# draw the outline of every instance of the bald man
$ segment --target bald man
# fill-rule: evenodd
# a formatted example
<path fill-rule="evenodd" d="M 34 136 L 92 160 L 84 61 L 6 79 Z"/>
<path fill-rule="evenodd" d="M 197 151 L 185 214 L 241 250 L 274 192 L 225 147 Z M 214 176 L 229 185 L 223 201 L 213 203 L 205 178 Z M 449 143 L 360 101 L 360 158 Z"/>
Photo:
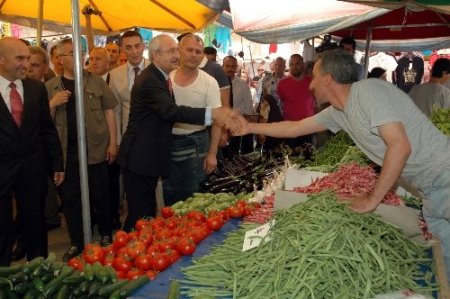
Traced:
<path fill-rule="evenodd" d="M 26 238 L 32 246 L 27 246 L 26 250 L 28 261 L 38 256 L 47 256 L 48 251 L 44 212 L 44 204 L 47 191 L 47 171 L 53 172 L 52 176 L 56 185 L 60 185 L 64 178 L 61 146 L 58 137 L 57 133 L 50 116 L 47 92 L 44 84 L 38 81 L 26 78 L 30 52 L 27 46 L 17 38 L 5 37 L 0 40 L 0 91 L 1 95 L 0 124 L 0 172 L 4 175 L 0 176 L 0 266 L 9 266 L 11 259 L 13 240 L 12 199 L 14 194 L 17 204 L 17 210 L 25 220 L 24 227 Z"/>

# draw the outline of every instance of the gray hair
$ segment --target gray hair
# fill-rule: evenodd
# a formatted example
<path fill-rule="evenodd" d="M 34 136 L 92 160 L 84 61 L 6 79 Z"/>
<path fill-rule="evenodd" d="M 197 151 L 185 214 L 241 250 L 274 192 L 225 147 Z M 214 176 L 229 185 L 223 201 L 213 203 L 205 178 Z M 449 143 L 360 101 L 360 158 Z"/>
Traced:
<path fill-rule="evenodd" d="M 94 48 L 90 51 L 90 55 L 93 51 L 98 51 L 102 53 L 102 54 L 105 58 L 108 61 L 106 62 L 110 62 L 110 57 L 109 52 L 105 49 L 107 48 L 100 47 L 96 47 Z"/>
<path fill-rule="evenodd" d="M 36 55 L 36 54 L 41 56 L 45 64 L 49 65 L 49 58 L 48 54 L 42 47 L 34 46 L 28 46 L 29 50 L 31 55 Z"/>
<path fill-rule="evenodd" d="M 154 37 L 149 41 L 148 48 L 148 53 L 150 61 L 153 62 L 153 58 L 155 53 L 161 50 L 161 48 L 162 40 L 168 38 L 172 38 L 168 35 L 164 34 L 161 34 Z"/>
<path fill-rule="evenodd" d="M 317 54 L 316 58 L 316 62 L 321 61 L 321 66 L 320 70 L 321 74 L 330 74 L 335 81 L 340 84 L 350 84 L 358 81 L 357 65 L 352 54 L 345 51 L 341 49 L 333 49 L 335 50 L 330 50 Z"/>

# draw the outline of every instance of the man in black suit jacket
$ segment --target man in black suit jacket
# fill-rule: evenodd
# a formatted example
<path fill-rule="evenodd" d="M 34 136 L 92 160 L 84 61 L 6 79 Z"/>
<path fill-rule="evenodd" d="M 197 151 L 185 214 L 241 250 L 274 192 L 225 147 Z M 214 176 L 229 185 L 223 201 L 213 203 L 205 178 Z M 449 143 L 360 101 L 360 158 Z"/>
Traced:
<path fill-rule="evenodd" d="M 9 37 L 0 39 L 0 90 L 1 94 L 0 109 L 0 174 L 0 238 L 0 266 L 10 265 L 13 237 L 12 198 L 16 197 L 17 209 L 24 221 L 24 228 L 29 245 L 26 249 L 28 261 L 38 256 L 47 256 L 47 234 L 45 226 L 44 207 L 45 198 L 47 191 L 47 171 L 53 171 L 55 185 L 61 184 L 64 178 L 61 147 L 56 130 L 50 117 L 47 93 L 45 86 L 42 82 L 30 79 L 26 79 L 26 75 L 30 53 L 28 47 L 20 40 Z M 12 115 L 12 110 L 15 114 L 18 97 L 21 104 L 22 113 Z M 14 96 L 10 97 L 11 93 L 16 94 L 18 91 L 19 97 Z M 15 104 L 11 105 L 13 98 Z"/>
<path fill-rule="evenodd" d="M 172 125 L 176 122 L 182 122 L 203 125 L 210 125 L 212 120 L 219 125 L 235 129 L 241 126 L 234 113 L 231 109 L 224 107 L 214 108 L 195 108 L 184 106 L 176 106 L 168 73 L 177 68 L 179 60 L 178 46 L 175 40 L 167 35 L 159 35 L 152 39 L 148 46 L 149 54 L 152 64 L 145 69 L 138 77 L 131 91 L 131 103 L 128 127 L 122 138 L 118 158 L 119 164 L 123 166 L 124 188 L 127 195 L 128 207 L 128 215 L 123 229 L 128 231 L 133 228 L 136 221 L 145 216 L 155 216 L 156 210 L 156 204 L 155 191 L 157 183 L 159 177 L 168 177 L 170 168 L 170 153 L 172 138 Z"/>

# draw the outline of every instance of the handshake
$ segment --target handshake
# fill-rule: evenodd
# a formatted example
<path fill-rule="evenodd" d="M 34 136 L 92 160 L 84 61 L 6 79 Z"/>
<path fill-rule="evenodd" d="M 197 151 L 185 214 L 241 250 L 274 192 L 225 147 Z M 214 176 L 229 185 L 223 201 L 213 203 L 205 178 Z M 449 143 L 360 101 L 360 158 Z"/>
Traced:
<path fill-rule="evenodd" d="M 212 108 L 212 117 L 215 125 L 226 128 L 234 136 L 244 135 L 247 134 L 248 123 L 244 117 L 235 111 L 234 111 L 228 107 L 221 107 L 217 108 Z"/>

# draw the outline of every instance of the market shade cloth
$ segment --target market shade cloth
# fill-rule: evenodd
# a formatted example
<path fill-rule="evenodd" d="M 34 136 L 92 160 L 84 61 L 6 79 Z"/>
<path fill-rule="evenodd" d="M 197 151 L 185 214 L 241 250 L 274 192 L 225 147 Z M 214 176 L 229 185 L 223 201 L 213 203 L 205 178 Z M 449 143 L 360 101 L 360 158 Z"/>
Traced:
<path fill-rule="evenodd" d="M 387 12 L 388 10 L 381 8 L 376 8 L 368 6 L 332 0 L 299 1 L 285 0 L 279 0 L 275 1 L 271 0 L 229 0 L 230 8 L 233 24 L 233 28 L 236 33 L 252 41 L 262 43 L 280 43 L 296 41 L 310 38 L 333 31 L 344 28 Z"/>
<path fill-rule="evenodd" d="M 194 0 L 79 0 L 80 9 L 89 3 L 96 10 L 101 11 L 101 16 L 92 15 L 92 26 L 96 34 L 115 34 L 133 27 L 139 27 L 165 31 L 194 31 L 202 28 L 215 20 L 218 14 L 211 9 Z M 1 0 L 0 5 L 0 20 L 36 28 L 36 24 L 39 0 Z M 70 0 L 43 0 L 43 30 L 48 30 L 68 33 L 72 33 L 71 22 L 71 11 Z M 81 26 L 85 27 L 85 17 L 80 17 Z"/>
<path fill-rule="evenodd" d="M 358 48 L 363 49 L 366 45 L 366 36 L 368 29 L 372 27 L 371 49 L 381 51 L 398 51 L 421 50 L 446 48 L 450 47 L 450 5 L 438 5 L 440 1 L 436 0 L 420 1 L 404 1 L 400 2 L 396 1 L 360 0 L 354 0 L 358 3 L 374 4 L 374 6 L 388 8 L 392 10 L 369 21 L 363 21 L 359 23 L 342 30 L 331 32 L 332 36 L 341 37 L 349 35 L 353 36 L 357 42 Z M 423 4 L 426 2 L 431 4 Z"/>

